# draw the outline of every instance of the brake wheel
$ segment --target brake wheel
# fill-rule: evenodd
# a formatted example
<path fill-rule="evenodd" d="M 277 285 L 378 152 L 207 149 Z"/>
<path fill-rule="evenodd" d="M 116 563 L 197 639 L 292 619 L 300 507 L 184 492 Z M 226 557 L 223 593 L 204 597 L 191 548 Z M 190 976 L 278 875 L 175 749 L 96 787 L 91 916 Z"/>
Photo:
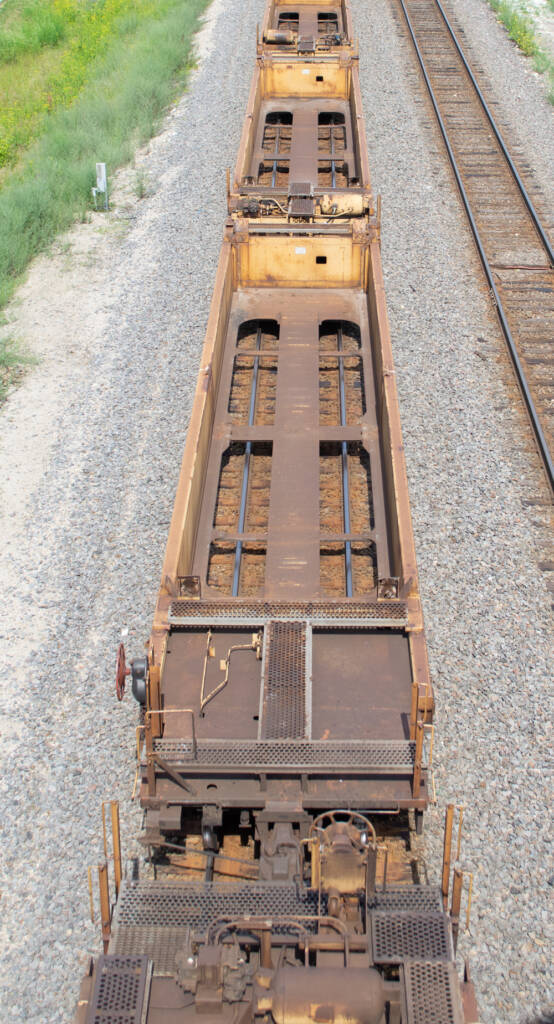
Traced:
<path fill-rule="evenodd" d="M 123 642 L 120 642 L 117 652 L 116 663 L 116 674 L 115 685 L 117 698 L 120 702 L 124 696 L 126 685 L 126 677 L 131 674 L 131 669 L 127 667 L 126 662 L 125 648 Z"/>

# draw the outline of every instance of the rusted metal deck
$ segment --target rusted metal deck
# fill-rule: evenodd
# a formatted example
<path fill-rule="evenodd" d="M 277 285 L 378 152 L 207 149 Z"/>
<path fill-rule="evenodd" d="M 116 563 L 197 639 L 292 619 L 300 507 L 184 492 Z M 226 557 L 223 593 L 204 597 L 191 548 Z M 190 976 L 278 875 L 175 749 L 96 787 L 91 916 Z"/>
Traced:
<path fill-rule="evenodd" d="M 318 810 L 331 802 L 337 778 L 349 779 L 349 806 L 396 812 L 412 808 L 421 814 L 428 800 L 425 743 L 433 707 L 422 627 L 388 331 L 381 296 L 379 257 L 375 229 L 363 223 L 357 228 L 243 223 L 240 219 L 229 232 L 218 284 L 217 314 L 209 332 L 198 397 L 169 542 L 152 643 L 152 670 L 141 788 L 149 842 L 163 841 L 163 833 L 180 829 L 189 810 L 215 802 L 223 815 L 230 810 L 265 812 L 279 804 L 281 815 Z M 305 286 L 289 287 L 292 275 Z"/>
<path fill-rule="evenodd" d="M 283 52 L 287 57 L 294 55 L 308 56 L 315 53 L 320 55 L 342 53 L 346 55 L 352 55 L 352 27 L 350 7 L 348 0 L 326 0 L 318 4 L 308 2 L 294 3 L 284 3 L 279 0 L 273 0 L 267 5 L 261 31 L 258 38 L 258 53 L 273 56 Z"/>
<path fill-rule="evenodd" d="M 247 112 L 229 197 L 229 209 L 231 213 L 249 217 L 270 217 L 292 221 L 299 219 L 329 223 L 340 217 L 359 216 L 371 209 L 371 192 L 365 135 L 357 70 L 351 60 L 332 56 L 323 62 L 315 57 L 309 62 L 294 62 L 268 58 L 257 62 L 250 93 Z"/>
<path fill-rule="evenodd" d="M 449 913 L 453 808 L 448 811 L 441 889 L 423 883 L 410 838 L 430 800 L 434 699 L 429 677 L 391 347 L 381 271 L 378 218 L 373 208 L 348 5 L 335 3 L 287 5 L 269 0 L 234 180 L 229 183 L 229 210 L 147 657 L 131 662 L 133 692 L 143 706 L 137 741 L 139 794 L 146 816 L 141 841 L 149 848 L 155 879 L 123 878 L 117 804 L 110 807 L 117 906 L 112 914 L 106 863 L 98 867 L 104 952 L 84 979 L 75 1024 L 193 1024 L 200 1014 L 207 1024 L 299 1024 L 473 1024 L 478 1018 L 470 980 L 457 978 L 455 955 L 463 876 L 455 869 Z M 121 644 L 117 664 L 117 692 L 123 697 L 127 669 Z"/>

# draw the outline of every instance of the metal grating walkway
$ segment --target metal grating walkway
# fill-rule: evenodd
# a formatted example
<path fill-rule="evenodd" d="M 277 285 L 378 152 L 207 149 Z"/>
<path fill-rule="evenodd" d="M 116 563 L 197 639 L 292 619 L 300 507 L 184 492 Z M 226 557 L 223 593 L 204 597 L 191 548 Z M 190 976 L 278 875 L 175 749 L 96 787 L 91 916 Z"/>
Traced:
<path fill-rule="evenodd" d="M 237 624 L 258 626 L 272 619 L 297 621 L 303 620 L 322 627 L 328 624 L 339 623 L 343 626 L 364 627 L 369 628 L 373 622 L 382 627 L 388 623 L 400 628 L 407 620 L 407 604 L 403 601 L 366 601 L 319 602 L 205 601 L 187 599 L 172 601 L 168 615 L 169 624 L 176 626 L 184 626 L 194 623 L 212 624 L 233 622 Z"/>
<path fill-rule="evenodd" d="M 266 646 L 266 662 L 263 685 L 262 739 L 299 739 L 305 737 L 306 717 L 306 627 L 304 622 L 271 621 L 267 629 Z"/>
<path fill-rule="evenodd" d="M 405 962 L 403 970 L 407 1014 L 406 1018 L 407 1024 L 464 1024 L 462 1015 L 460 1011 L 461 1003 L 460 987 L 455 965 L 451 963 L 414 960 Z"/>
<path fill-rule="evenodd" d="M 122 957 L 127 957 L 139 955 L 144 956 L 152 961 L 154 973 L 158 975 L 172 976 L 177 972 L 176 959 L 177 953 L 182 950 L 186 942 L 188 929 L 184 926 L 176 927 L 169 927 L 150 925 L 115 926 L 110 946 L 114 953 Z"/>
<path fill-rule="evenodd" d="M 178 739 L 154 740 L 154 751 L 171 767 L 183 767 L 188 773 L 200 770 L 232 768 L 242 774 L 263 771 L 277 771 L 288 774 L 296 774 L 301 770 L 320 771 L 337 771 L 346 773 L 350 770 L 363 771 L 369 773 L 401 775 L 413 773 L 415 754 L 415 743 L 411 741 L 346 741 L 342 742 L 289 740 L 275 741 L 197 741 L 195 757 L 192 742 Z"/>
<path fill-rule="evenodd" d="M 373 910 L 371 914 L 371 924 L 373 955 L 374 961 L 379 964 L 392 963 L 400 963 L 405 959 L 417 956 L 430 961 L 452 961 L 453 955 L 448 919 L 444 913 L 406 912 Z"/>
<path fill-rule="evenodd" d="M 134 953 L 130 956 L 118 955 L 99 956 L 95 969 L 93 992 L 87 1018 L 88 1024 L 143 1024 L 145 1003 L 148 997 L 152 970 L 148 958 Z"/>
<path fill-rule="evenodd" d="M 222 883 L 140 881 L 124 883 L 115 911 L 114 926 L 123 927 L 145 927 L 182 928 L 188 925 L 195 931 L 204 931 L 212 921 L 220 916 L 235 917 L 253 913 L 272 916 L 317 914 L 317 894 L 291 886 L 236 882 Z"/>
<path fill-rule="evenodd" d="M 377 891 L 368 903 L 369 910 L 375 910 L 393 912 L 411 911 L 417 913 L 443 913 L 442 895 L 439 887 L 435 886 L 419 884 L 420 885 L 389 886 L 385 891 Z"/>
<path fill-rule="evenodd" d="M 301 916 L 305 918 L 317 914 L 317 893 L 289 885 L 274 885 L 261 883 L 172 881 L 125 881 L 115 910 L 110 951 L 120 958 L 147 958 L 153 961 L 155 975 L 170 975 L 175 972 L 175 954 L 183 947 L 189 927 L 198 936 L 202 936 L 212 922 L 220 916 L 237 917 L 253 913 L 269 917 Z M 371 917 L 396 921 L 400 918 L 418 919 L 420 932 L 426 921 L 431 921 L 431 932 L 442 907 L 440 891 L 435 887 L 423 885 L 391 887 L 375 893 L 370 902 Z M 385 941 L 388 951 L 399 939 L 389 931 L 379 938 L 380 950 Z M 386 960 L 381 953 L 379 962 L 400 962 L 408 945 L 404 938 L 401 956 L 395 955 Z M 316 932 L 316 919 L 312 924 L 305 920 L 308 930 Z M 326 913 L 326 901 L 323 897 L 322 913 Z M 440 968 L 446 965 L 438 959 L 435 964 Z M 429 943 L 426 949 L 430 960 L 431 955 Z"/>

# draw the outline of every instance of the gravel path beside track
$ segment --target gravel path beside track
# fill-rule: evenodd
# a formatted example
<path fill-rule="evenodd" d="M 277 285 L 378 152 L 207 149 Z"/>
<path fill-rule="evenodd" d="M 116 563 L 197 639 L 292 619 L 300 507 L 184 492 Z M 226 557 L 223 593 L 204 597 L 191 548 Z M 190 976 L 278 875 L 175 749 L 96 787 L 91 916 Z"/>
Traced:
<path fill-rule="evenodd" d="M 3 812 L 1 1019 L 13 1024 L 69 1021 L 87 954 L 98 949 L 98 929 L 87 922 L 86 867 L 100 858 L 100 801 L 121 798 L 123 836 L 133 836 L 140 822 L 130 802 L 136 712 L 130 700 L 117 708 L 113 694 L 113 657 L 122 626 L 129 630 L 127 649 L 135 654 L 148 634 L 222 234 L 225 167 L 234 163 L 254 58 L 255 25 L 262 15 L 262 0 L 215 2 L 206 54 L 186 96 L 141 161 L 155 193 L 140 203 L 125 201 L 123 185 L 135 172 L 121 176 L 119 210 L 69 235 L 70 252 L 37 263 L 11 311 L 14 330 L 38 345 L 44 360 L 10 401 L 0 421 L 2 577 L 0 604 L 4 705 L 0 718 L 4 769 L 0 787 Z M 434 133 L 426 129 L 416 80 L 402 66 L 411 56 L 391 17 L 389 0 L 354 1 L 354 20 L 362 51 L 361 71 L 373 183 L 383 194 L 383 252 L 422 587 L 438 706 L 436 759 L 440 806 L 431 816 L 426 839 L 429 861 L 438 867 L 442 810 L 447 799 L 463 799 L 468 805 L 464 858 L 477 871 L 472 933 L 462 944 L 472 954 L 484 1024 L 518 1023 L 548 1002 L 549 964 L 546 911 L 549 893 L 546 760 L 549 603 L 537 562 L 544 555 L 543 508 L 532 509 L 533 529 L 523 500 L 541 494 L 540 477 L 526 449 L 498 333 L 485 294 L 474 295 L 477 261 L 467 264 L 468 237 Z"/>

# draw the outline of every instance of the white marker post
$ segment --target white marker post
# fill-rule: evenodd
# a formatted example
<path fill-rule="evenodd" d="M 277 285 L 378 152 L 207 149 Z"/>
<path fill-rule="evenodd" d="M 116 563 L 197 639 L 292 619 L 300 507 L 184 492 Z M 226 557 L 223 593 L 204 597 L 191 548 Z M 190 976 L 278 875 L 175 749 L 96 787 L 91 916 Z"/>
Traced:
<path fill-rule="evenodd" d="M 96 186 L 91 189 L 94 200 L 96 210 L 97 208 L 97 197 L 100 192 L 104 197 L 104 209 L 107 211 L 109 207 L 108 200 L 108 190 L 106 164 L 104 163 L 96 163 L 96 172 L 97 182 Z"/>

